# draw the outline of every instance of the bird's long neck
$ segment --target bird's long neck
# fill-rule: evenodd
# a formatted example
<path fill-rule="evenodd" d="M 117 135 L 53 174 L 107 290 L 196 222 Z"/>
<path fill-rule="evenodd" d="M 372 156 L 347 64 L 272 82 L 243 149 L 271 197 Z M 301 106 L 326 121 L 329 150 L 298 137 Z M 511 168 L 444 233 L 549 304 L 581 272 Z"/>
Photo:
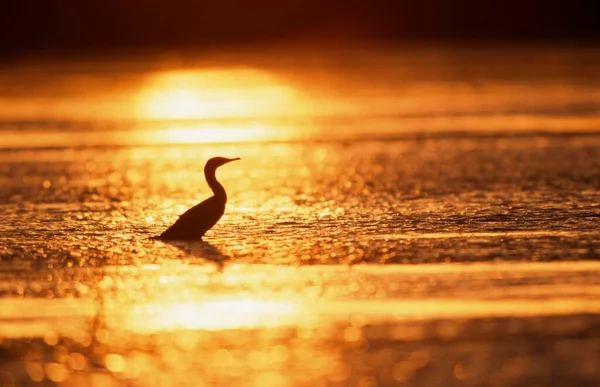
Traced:
<path fill-rule="evenodd" d="M 204 170 L 206 180 L 209 186 L 213 192 L 215 197 L 226 202 L 227 200 L 227 196 L 223 186 L 217 181 L 216 176 L 216 169 L 206 169 Z"/>

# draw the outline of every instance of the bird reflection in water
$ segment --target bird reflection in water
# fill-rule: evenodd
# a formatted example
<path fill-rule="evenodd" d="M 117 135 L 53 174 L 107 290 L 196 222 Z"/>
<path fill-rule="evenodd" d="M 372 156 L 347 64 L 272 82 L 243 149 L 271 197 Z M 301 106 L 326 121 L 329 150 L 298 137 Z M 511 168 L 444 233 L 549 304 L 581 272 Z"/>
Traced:
<path fill-rule="evenodd" d="M 204 259 L 215 264 L 219 271 L 223 268 L 226 261 L 230 259 L 230 256 L 223 254 L 219 248 L 208 242 L 200 240 L 201 241 L 192 241 L 170 240 L 164 240 L 162 241 L 176 248 L 191 257 Z"/>

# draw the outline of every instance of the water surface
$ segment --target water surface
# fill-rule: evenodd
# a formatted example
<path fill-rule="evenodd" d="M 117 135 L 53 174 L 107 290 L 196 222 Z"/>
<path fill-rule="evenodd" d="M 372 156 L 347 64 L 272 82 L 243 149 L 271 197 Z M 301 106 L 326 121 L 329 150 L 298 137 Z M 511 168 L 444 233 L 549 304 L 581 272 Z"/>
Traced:
<path fill-rule="evenodd" d="M 454 50 L 414 49 L 392 51 L 348 51 L 336 55 L 312 54 L 299 57 L 273 54 L 204 57 L 193 53 L 86 60 L 46 60 L 4 64 L 0 82 L 0 379 L 5 385 L 33 385 L 38 382 L 62 385 L 247 385 L 251 386 L 356 385 L 480 385 L 496 379 L 498 385 L 594 385 L 600 372 L 598 359 L 600 171 L 600 59 L 594 50 Z M 241 157 L 241 161 L 222 167 L 217 174 L 230 196 L 226 214 L 201 243 L 167 243 L 151 240 L 188 208 L 210 195 L 202 173 L 204 162 L 212 156 Z"/>

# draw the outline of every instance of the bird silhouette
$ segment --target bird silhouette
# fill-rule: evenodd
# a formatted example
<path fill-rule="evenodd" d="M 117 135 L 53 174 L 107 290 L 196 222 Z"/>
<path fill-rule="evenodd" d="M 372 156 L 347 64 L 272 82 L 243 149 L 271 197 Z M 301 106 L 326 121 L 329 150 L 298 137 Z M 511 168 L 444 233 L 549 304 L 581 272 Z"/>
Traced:
<path fill-rule="evenodd" d="M 224 164 L 241 159 L 236 157 L 232 159 L 221 157 L 216 157 L 208 160 L 204 169 L 205 178 L 214 195 L 191 208 L 181 215 L 176 222 L 155 239 L 170 240 L 201 240 L 205 233 L 215 225 L 220 219 L 224 213 L 227 197 L 224 187 L 216 180 L 216 169 Z"/>

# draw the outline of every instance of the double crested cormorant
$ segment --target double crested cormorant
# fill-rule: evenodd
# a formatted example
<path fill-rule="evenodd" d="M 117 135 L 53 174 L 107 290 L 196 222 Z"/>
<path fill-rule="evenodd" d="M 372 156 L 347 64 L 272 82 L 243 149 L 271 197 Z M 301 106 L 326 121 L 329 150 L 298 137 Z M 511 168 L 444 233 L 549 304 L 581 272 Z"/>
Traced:
<path fill-rule="evenodd" d="M 224 213 L 227 197 L 226 193 L 223 187 L 217 180 L 215 174 L 218 167 L 235 160 L 240 160 L 240 158 L 230 158 L 216 157 L 208 160 L 204 169 L 205 178 L 214 195 L 191 208 L 181 215 L 178 220 L 159 236 L 155 239 L 170 240 L 201 240 L 205 233 L 217 223 Z"/>

